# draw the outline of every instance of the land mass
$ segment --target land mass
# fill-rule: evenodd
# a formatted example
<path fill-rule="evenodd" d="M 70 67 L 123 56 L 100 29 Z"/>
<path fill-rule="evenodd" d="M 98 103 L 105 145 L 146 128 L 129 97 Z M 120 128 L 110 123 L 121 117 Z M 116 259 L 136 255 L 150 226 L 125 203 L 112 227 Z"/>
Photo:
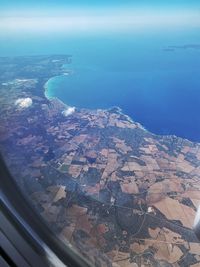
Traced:
<path fill-rule="evenodd" d="M 51 228 L 63 239 L 72 243 L 79 252 L 97 266 L 131 267 L 154 266 L 196 267 L 200 266 L 200 244 L 192 229 L 195 216 L 200 200 L 200 144 L 174 136 L 159 136 L 148 131 L 140 124 L 132 120 L 117 108 L 92 110 L 75 108 L 69 112 L 69 108 L 58 99 L 47 99 L 44 94 L 44 84 L 53 76 L 60 75 L 67 72 L 62 66 L 70 63 L 70 56 L 39 56 L 33 57 L 0 58 L 0 85 L 1 89 L 0 108 L 1 113 L 0 130 L 0 149 L 13 176 L 17 183 Z"/>

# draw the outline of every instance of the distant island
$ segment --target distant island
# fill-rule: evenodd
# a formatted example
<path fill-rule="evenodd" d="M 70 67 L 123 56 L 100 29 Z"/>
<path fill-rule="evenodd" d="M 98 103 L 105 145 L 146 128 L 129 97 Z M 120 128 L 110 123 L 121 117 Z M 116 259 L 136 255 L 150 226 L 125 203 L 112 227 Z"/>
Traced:
<path fill-rule="evenodd" d="M 172 45 L 168 46 L 162 50 L 167 51 L 173 51 L 181 49 L 181 50 L 185 49 L 183 50 L 190 49 L 194 49 L 199 50 L 200 48 L 200 44 L 187 44 L 183 45 Z"/>

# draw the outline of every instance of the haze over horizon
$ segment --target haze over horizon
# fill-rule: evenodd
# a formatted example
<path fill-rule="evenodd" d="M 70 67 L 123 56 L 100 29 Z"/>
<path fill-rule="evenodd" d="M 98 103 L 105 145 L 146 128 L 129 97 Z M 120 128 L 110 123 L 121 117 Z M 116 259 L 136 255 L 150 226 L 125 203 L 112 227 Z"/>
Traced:
<path fill-rule="evenodd" d="M 94 1 L 76 1 L 76 3 L 73 1 L 59 1 L 59 3 L 55 3 L 54 1 L 29 1 L 29 2 L 21 0 L 14 4 L 3 0 L 1 1 L 0 22 L 0 32 L 5 33 L 9 31 L 10 33 L 26 31 L 39 32 L 58 32 L 62 31 L 69 32 L 84 32 L 96 30 L 100 31 L 141 30 L 152 28 L 153 29 L 179 29 L 200 27 L 200 5 L 199 1 L 168 1 L 165 3 L 155 0 L 150 3 L 147 1 L 123 1 L 123 5 L 121 1 Z"/>

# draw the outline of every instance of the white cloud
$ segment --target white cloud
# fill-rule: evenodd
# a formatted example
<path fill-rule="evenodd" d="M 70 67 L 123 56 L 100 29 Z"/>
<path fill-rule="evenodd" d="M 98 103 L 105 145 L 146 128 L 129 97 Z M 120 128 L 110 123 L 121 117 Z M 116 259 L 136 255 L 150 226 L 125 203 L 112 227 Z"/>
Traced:
<path fill-rule="evenodd" d="M 32 99 L 30 98 L 20 98 L 16 100 L 15 103 L 16 106 L 22 109 L 30 107 L 32 104 Z"/>
<path fill-rule="evenodd" d="M 64 116 L 68 116 L 74 113 L 75 111 L 75 107 L 69 107 L 65 109 L 62 113 Z"/>

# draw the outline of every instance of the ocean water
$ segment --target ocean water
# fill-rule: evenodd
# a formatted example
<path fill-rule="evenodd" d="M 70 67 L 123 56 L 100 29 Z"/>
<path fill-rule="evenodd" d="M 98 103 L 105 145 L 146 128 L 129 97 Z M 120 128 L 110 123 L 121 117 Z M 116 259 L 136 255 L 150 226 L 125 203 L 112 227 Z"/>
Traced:
<path fill-rule="evenodd" d="M 52 36 L 16 36 L 18 37 L 8 36 L 0 37 L 0 41 L 7 41 L 7 46 L 3 43 L 1 51 L 1 55 L 23 55 L 46 54 L 68 54 L 72 55 L 72 63 L 65 67 L 73 73 L 71 75 L 52 78 L 48 83 L 48 95 L 57 97 L 70 106 L 90 108 L 108 108 L 112 106 L 118 106 L 135 121 L 139 122 L 146 128 L 152 132 L 158 134 L 172 134 L 195 141 L 200 141 L 200 49 L 190 47 L 186 49 L 180 47 L 184 45 L 200 44 L 200 36 L 199 31 L 194 29 L 194 31 L 166 32 L 126 33 L 114 33 L 97 35 L 97 33 L 75 36 L 56 35 Z M 172 45 L 181 46 L 173 50 L 165 49 Z"/>

